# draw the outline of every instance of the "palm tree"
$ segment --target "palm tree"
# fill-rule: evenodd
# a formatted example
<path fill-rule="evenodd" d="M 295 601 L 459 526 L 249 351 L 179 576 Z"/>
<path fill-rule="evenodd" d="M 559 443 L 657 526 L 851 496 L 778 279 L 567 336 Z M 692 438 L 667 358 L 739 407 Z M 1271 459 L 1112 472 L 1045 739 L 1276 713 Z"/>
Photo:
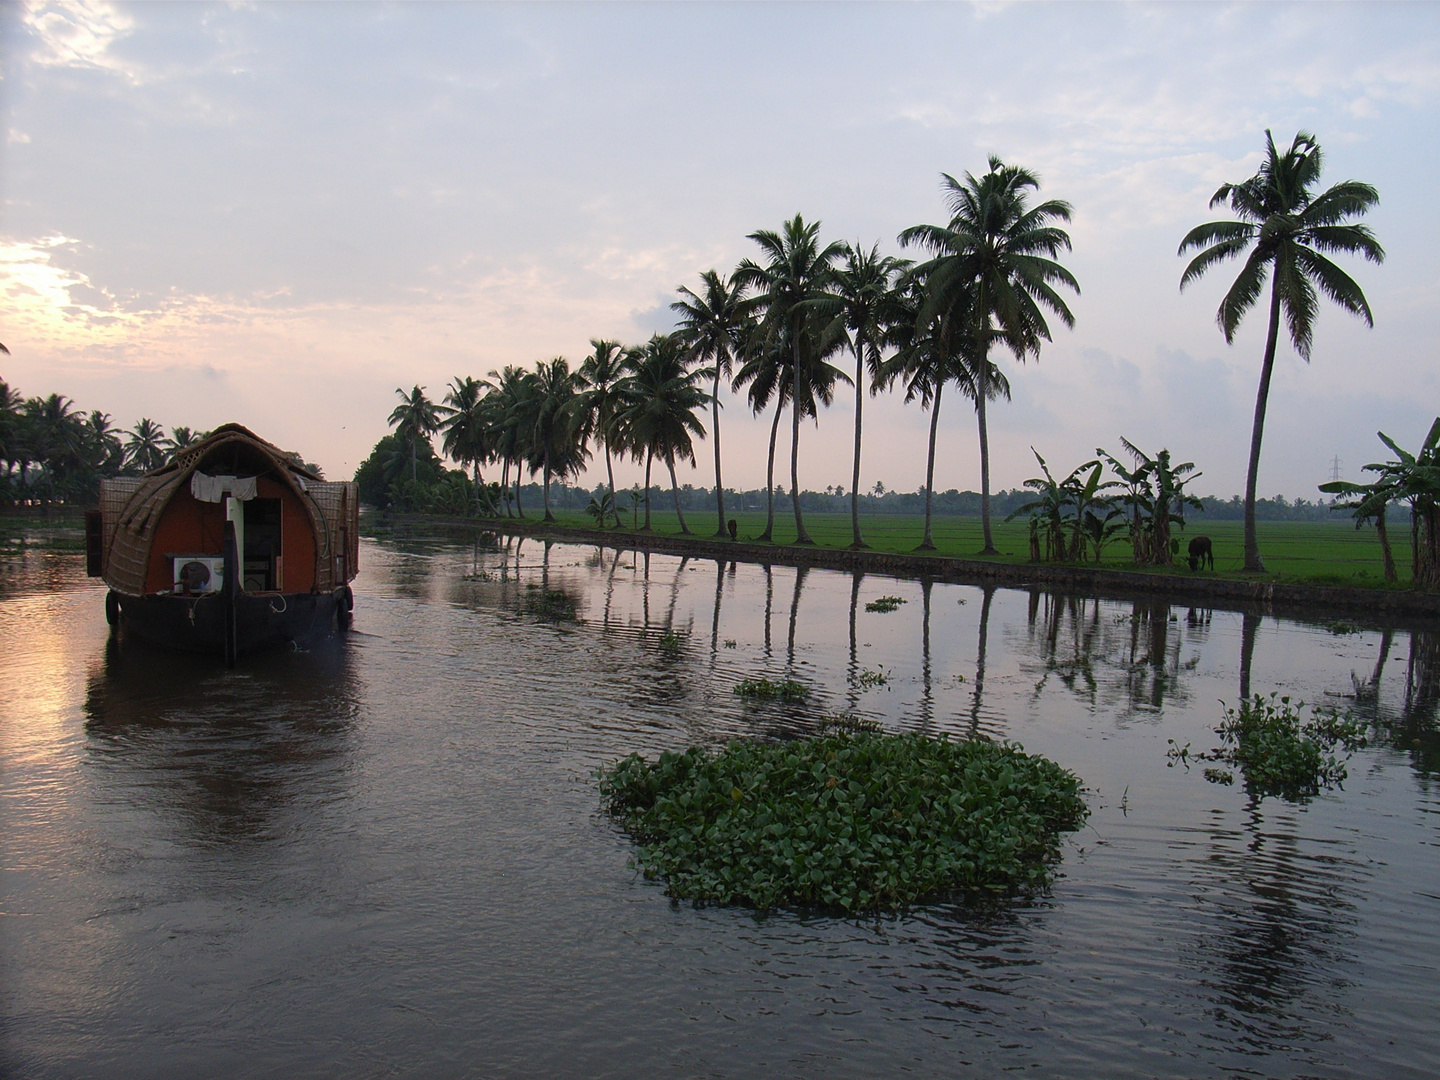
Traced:
<path fill-rule="evenodd" d="M 510 516 L 508 487 L 511 464 L 515 466 L 515 508 L 517 516 L 524 517 L 520 499 L 522 464 L 528 457 L 532 432 L 530 417 L 532 400 L 536 393 L 534 373 L 508 364 L 499 372 L 492 370 L 487 381 L 492 389 L 485 399 L 489 425 L 494 434 L 495 452 L 502 462 L 502 489 L 505 493 L 506 517 Z"/>
<path fill-rule="evenodd" d="M 1256 175 L 1239 184 L 1222 184 L 1210 201 L 1211 208 L 1227 202 L 1240 220 L 1207 222 L 1188 232 L 1176 252 L 1199 251 L 1182 274 L 1180 289 L 1201 277 L 1211 266 L 1250 251 L 1243 268 L 1221 302 L 1216 319 L 1230 345 L 1241 321 L 1260 297 L 1268 274 L 1271 286 L 1269 322 L 1254 416 L 1244 504 L 1244 570 L 1264 571 L 1256 533 L 1255 502 L 1263 427 L 1282 309 L 1293 346 L 1308 363 L 1318 305 L 1317 288 L 1343 309 L 1373 325 L 1373 317 L 1360 287 L 1325 255 L 1331 253 L 1357 253 L 1379 265 L 1385 254 L 1367 226 L 1347 223 L 1379 203 L 1375 188 L 1353 180 L 1337 184 L 1315 197 L 1310 190 L 1319 180 L 1323 157 L 1313 134 L 1299 131 L 1287 152 L 1279 153 L 1267 128 L 1266 157 Z"/>
<path fill-rule="evenodd" d="M 967 397 L 976 400 L 983 384 L 988 400 L 1011 397 L 1008 380 L 991 361 L 976 358 L 974 337 L 965 332 L 968 322 L 947 311 L 925 322 L 922 317 L 925 303 L 925 280 L 918 270 L 888 296 L 886 340 L 897 347 L 897 353 L 879 371 L 877 385 L 889 386 L 897 378 L 905 383 L 905 403 L 918 399 L 930 413 L 925 491 L 924 533 L 918 550 L 935 550 L 932 531 L 935 451 L 941 400 L 945 384 L 953 380 Z M 979 374 L 982 364 L 985 370 L 983 379 Z"/>
<path fill-rule="evenodd" d="M 625 444 L 637 460 L 643 455 L 645 462 L 645 491 L 649 495 L 651 462 L 657 456 L 664 460 L 669 471 L 677 514 L 683 534 L 689 532 L 680 503 L 675 465 L 676 457 L 695 463 L 693 436 L 704 437 L 706 431 L 696 414 L 711 399 L 699 383 L 713 374 L 708 368 L 689 368 L 690 350 L 680 334 L 656 334 L 645 345 L 626 356 L 627 377 L 623 383 L 624 404 L 617 425 L 623 431 Z M 647 497 L 645 509 L 645 530 L 651 528 L 650 505 Z"/>
<path fill-rule="evenodd" d="M 411 450 L 412 483 L 418 480 L 418 446 L 422 440 L 427 441 L 438 430 L 440 421 L 437 406 L 426 397 L 422 387 L 415 385 L 409 395 L 398 387 L 396 392 L 403 402 L 393 410 L 388 419 L 389 425 L 396 428 L 396 434 L 402 445 Z"/>
<path fill-rule="evenodd" d="M 167 450 L 173 453 L 187 448 L 200 441 L 203 433 L 194 431 L 186 425 L 172 428 L 172 434 L 166 441 Z"/>
<path fill-rule="evenodd" d="M 616 491 L 613 473 L 612 451 L 616 444 L 616 419 L 624 401 L 620 386 L 624 376 L 623 360 L 628 351 L 616 341 L 591 339 L 592 352 L 581 364 L 577 373 L 580 389 L 576 405 L 577 436 L 584 442 L 597 437 L 604 449 L 611 508 L 617 529 L 621 524 L 616 502 Z M 598 524 L 603 528 L 605 523 L 602 519 Z"/>
<path fill-rule="evenodd" d="M 543 478 L 544 521 L 555 521 L 549 501 L 551 479 L 555 474 L 564 477 L 580 472 L 589 456 L 583 441 L 576 437 L 575 404 L 580 384 L 565 358 L 556 357 L 548 362 L 538 362 L 534 374 L 533 393 L 526 398 L 523 414 L 530 430 L 527 460 L 532 472 L 541 471 Z"/>
<path fill-rule="evenodd" d="M 881 388 L 883 366 L 880 348 L 885 339 L 890 311 L 892 277 L 910 267 L 908 261 L 880 255 L 878 243 L 867 253 L 861 246 L 845 246 L 844 265 L 834 272 L 834 299 L 821 301 L 820 309 L 835 316 L 849 332 L 849 343 L 856 362 L 854 383 L 855 395 L 855 427 L 851 492 L 852 548 L 864 548 L 859 522 L 859 504 L 864 386 L 864 374 L 867 363 L 871 374 L 873 394 Z"/>
<path fill-rule="evenodd" d="M 21 428 L 21 412 L 23 405 L 23 398 L 5 382 L 0 381 L 0 458 L 5 464 L 4 478 L 9 478 L 19 457 Z"/>
<path fill-rule="evenodd" d="M 492 431 L 488 424 L 484 404 L 485 383 L 470 376 L 455 376 L 442 403 L 436 411 L 443 417 L 439 427 L 444 431 L 442 449 L 446 455 L 463 466 L 472 466 L 478 507 L 482 490 L 481 463 L 490 457 L 492 450 Z"/>
<path fill-rule="evenodd" d="M 773 537 L 774 515 L 774 463 L 778 426 L 796 383 L 791 371 L 795 354 L 787 335 L 771 340 L 758 333 L 747 348 L 746 360 L 734 377 L 732 390 L 748 385 L 748 398 L 753 413 L 758 415 L 775 399 L 776 409 L 770 432 L 767 465 L 767 521 L 765 529 L 756 539 L 769 542 Z M 801 381 L 802 395 L 799 412 L 802 417 L 817 417 L 819 404 L 828 406 L 833 399 L 836 383 L 849 380 L 845 374 L 827 362 L 826 358 L 844 346 L 846 340 L 842 325 L 832 320 L 818 332 L 802 332 L 799 353 L 805 374 Z M 822 321 L 819 313 L 811 313 L 811 320 Z"/>
<path fill-rule="evenodd" d="M 125 446 L 126 461 L 129 465 L 143 473 L 152 471 L 162 466 L 166 460 L 165 449 L 166 440 L 161 426 L 147 418 L 142 418 L 127 435 Z"/>
<path fill-rule="evenodd" d="M 788 341 L 791 350 L 792 404 L 804 402 L 806 394 L 802 387 L 807 367 L 801 356 L 808 335 L 818 335 L 822 328 L 812 314 L 815 302 L 827 296 L 833 288 L 833 264 L 844 255 L 844 245 L 836 241 L 821 249 L 818 242 L 819 222 L 807 225 L 799 214 L 783 225 L 783 235 L 764 229 L 748 235 L 760 246 L 768 262 L 762 266 L 749 259 L 742 261 L 731 279 L 742 287 L 756 289 L 755 306 L 764 313 L 756 332 L 763 338 Z M 801 407 L 792 408 L 793 423 L 791 467 L 792 489 L 798 544 L 814 543 L 803 525 L 798 478 L 798 453 Z"/>
<path fill-rule="evenodd" d="M 101 475 L 114 475 L 120 470 L 124 459 L 124 448 L 110 416 L 98 410 L 93 410 L 85 422 L 85 434 L 88 461 Z"/>
<path fill-rule="evenodd" d="M 946 312 L 973 337 L 977 373 L 975 397 L 980 445 L 984 554 L 995 554 L 990 515 L 989 456 L 986 404 L 991 399 L 989 355 L 992 344 L 1000 342 L 1022 363 L 1031 354 L 1038 360 L 1042 341 L 1052 340 L 1042 307 L 1049 310 L 1069 328 L 1075 319 L 1054 286 L 1063 285 L 1079 293 L 1078 282 L 1055 258 L 1072 247 L 1067 233 L 1051 223 L 1071 220 L 1071 206 L 1056 199 L 1028 207 L 1028 191 L 1040 188 L 1036 174 L 991 155 L 988 171 L 978 179 L 967 171 L 963 182 L 943 173 L 942 183 L 952 215 L 948 226 L 918 225 L 899 235 L 902 246 L 916 243 L 932 252 L 933 258 L 916 269 L 927 281 L 927 293 L 920 317 L 926 322 Z"/>
<path fill-rule="evenodd" d="M 702 274 L 703 296 L 683 286 L 678 290 L 685 299 L 671 303 L 671 308 L 680 314 L 680 331 L 695 360 L 707 366 L 713 374 L 711 401 L 716 484 L 717 538 L 728 537 L 721 473 L 721 454 L 719 420 L 720 396 L 720 378 L 731 376 L 732 360 L 741 355 L 753 328 L 749 313 L 750 305 L 744 298 L 744 290 L 733 275 L 727 283 L 712 269 Z"/>

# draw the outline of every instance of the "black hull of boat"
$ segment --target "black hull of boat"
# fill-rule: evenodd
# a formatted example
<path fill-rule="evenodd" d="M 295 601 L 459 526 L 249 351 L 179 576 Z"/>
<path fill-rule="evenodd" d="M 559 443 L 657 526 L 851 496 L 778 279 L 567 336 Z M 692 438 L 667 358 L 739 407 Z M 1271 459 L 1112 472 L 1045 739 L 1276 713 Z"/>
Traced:
<path fill-rule="evenodd" d="M 282 647 L 307 648 L 340 626 L 348 626 L 350 603 L 349 589 L 326 594 L 239 594 L 229 603 L 221 592 L 199 596 L 166 595 L 128 596 L 110 593 L 125 633 L 132 633 L 154 645 L 171 650 L 211 654 L 229 660 L 238 655 Z M 233 615 L 233 638 L 227 636 L 231 611 Z"/>

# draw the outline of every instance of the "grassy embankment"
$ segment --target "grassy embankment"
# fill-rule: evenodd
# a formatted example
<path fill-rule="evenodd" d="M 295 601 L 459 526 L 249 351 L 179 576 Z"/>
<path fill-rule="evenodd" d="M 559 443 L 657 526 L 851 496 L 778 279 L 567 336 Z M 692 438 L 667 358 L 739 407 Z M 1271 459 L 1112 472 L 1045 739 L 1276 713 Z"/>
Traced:
<path fill-rule="evenodd" d="M 1351 521 L 1338 517 L 1335 522 L 1260 522 L 1259 540 L 1268 571 L 1264 580 L 1309 584 L 1385 588 L 1380 545 L 1372 528 L 1356 529 Z M 1238 520 L 1194 523 L 1184 532 L 1176 532 L 1182 546 L 1178 567 L 1166 572 L 1191 574 L 1184 562 L 1184 546 L 1192 536 L 1205 535 L 1214 543 L 1215 569 L 1206 576 L 1243 577 L 1243 525 Z M 866 544 L 878 551 L 910 553 L 918 546 L 924 531 L 921 515 L 877 515 L 860 520 Z M 938 556 L 974 558 L 982 545 L 980 519 L 937 515 L 931 528 Z M 806 513 L 805 525 L 819 547 L 848 548 L 851 537 L 849 514 Z M 997 561 L 1022 564 L 1028 561 L 1028 525 L 1023 521 L 994 521 Z M 1393 553 L 1400 576 L 1400 587 L 1409 587 L 1410 552 L 1408 522 L 1392 528 Z M 1129 545 L 1122 540 L 1108 544 L 1102 566 L 1132 570 Z M 752 539 L 763 531 L 766 516 L 756 512 L 735 513 L 741 540 Z M 694 536 L 708 540 L 715 531 L 714 512 L 687 512 L 686 519 Z M 655 510 L 652 515 L 653 531 L 670 536 L 680 533 L 675 512 Z M 776 514 L 775 541 L 781 545 L 795 542 L 794 514 Z M 555 515 L 562 526 L 594 529 L 594 520 L 579 511 L 560 511 Z M 617 539 L 630 530 L 630 515 L 624 514 L 625 528 L 616 531 Z M 527 519 L 533 523 L 540 515 L 527 507 Z"/>

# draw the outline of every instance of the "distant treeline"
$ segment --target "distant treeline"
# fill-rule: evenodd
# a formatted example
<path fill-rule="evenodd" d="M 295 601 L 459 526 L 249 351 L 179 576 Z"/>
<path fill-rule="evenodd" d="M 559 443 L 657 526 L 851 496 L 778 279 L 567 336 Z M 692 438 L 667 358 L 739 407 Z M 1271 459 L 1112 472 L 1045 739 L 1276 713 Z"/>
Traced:
<path fill-rule="evenodd" d="M 473 485 L 462 470 L 446 468 L 436 455 L 420 452 L 416 481 L 386 482 L 385 458 L 402 454 L 400 444 L 386 441 L 356 473 L 362 502 L 377 509 L 397 509 L 442 514 L 474 513 Z M 1350 521 L 1348 515 L 1332 512 L 1328 503 L 1280 497 L 1256 500 L 1257 519 L 1267 521 Z M 860 495 L 860 509 L 863 514 L 924 514 L 924 489 L 911 492 L 884 490 Z M 606 493 L 603 482 L 588 488 L 552 481 L 549 501 L 553 509 L 582 511 Z M 979 518 L 981 495 L 977 492 L 952 489 L 934 494 L 934 513 Z M 1209 495 L 1199 499 L 1203 507 L 1187 511 L 1191 520 L 1242 521 L 1244 503 L 1238 495 L 1227 501 Z M 801 491 L 801 510 L 825 513 L 849 513 L 851 496 L 841 488 L 828 491 Z M 766 510 L 766 490 L 726 488 L 726 508 L 733 512 Z M 679 487 L 680 505 L 685 512 L 714 512 L 713 488 L 684 484 Z M 1032 501 L 1035 494 L 1020 488 L 992 493 L 992 512 L 1003 517 Z M 543 498 L 542 484 L 533 483 L 520 486 L 521 509 L 540 512 Z M 652 510 L 672 509 L 675 499 L 669 488 L 654 484 L 649 493 Z M 619 509 L 623 516 L 631 510 L 633 494 L 641 494 L 640 486 L 619 489 Z M 776 490 L 776 512 L 791 510 L 790 493 Z"/>

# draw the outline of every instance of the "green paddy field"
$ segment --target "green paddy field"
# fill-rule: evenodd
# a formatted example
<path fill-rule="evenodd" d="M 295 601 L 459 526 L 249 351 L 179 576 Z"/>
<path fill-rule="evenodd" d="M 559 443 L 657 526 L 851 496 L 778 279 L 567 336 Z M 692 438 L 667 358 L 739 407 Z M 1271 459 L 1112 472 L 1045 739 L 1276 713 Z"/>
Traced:
<path fill-rule="evenodd" d="M 1349 519 L 1333 522 L 1259 522 L 1259 539 L 1267 570 L 1264 579 L 1286 582 L 1385 588 L 1381 550 L 1373 528 L 1356 529 Z M 1152 572 L 1191 574 L 1184 562 L 1184 545 L 1195 535 L 1211 537 L 1216 562 L 1213 576 L 1243 578 L 1243 524 L 1237 520 L 1193 524 L 1185 531 L 1176 533 L 1183 547 L 1178 568 Z M 861 519 L 862 536 L 875 550 L 910 553 L 918 546 L 923 534 L 923 517 L 897 514 L 868 516 Z M 937 515 L 931 528 L 938 556 L 975 557 L 983 543 L 979 518 Z M 819 547 L 848 548 L 852 532 L 849 514 L 806 513 L 805 526 Z M 1000 562 L 1028 562 L 1028 527 L 1024 521 L 992 523 Z M 1390 525 L 1393 553 L 1400 576 L 1398 587 L 1410 586 L 1410 552 L 1408 520 L 1401 519 Z M 740 539 L 753 539 L 764 530 L 764 513 L 736 512 Z M 1121 539 L 1107 546 L 1102 565 L 1131 570 L 1129 545 Z M 693 534 L 707 538 L 715 534 L 714 512 L 685 514 Z M 792 513 L 776 514 L 775 543 L 792 544 L 796 535 Z M 655 533 L 680 534 L 676 513 L 656 510 L 651 517 Z M 594 520 L 576 510 L 555 513 L 561 525 L 594 529 Z M 627 514 L 624 529 L 615 531 L 621 536 L 631 527 Z M 527 510 L 527 519 L 534 521 L 540 516 Z"/>

